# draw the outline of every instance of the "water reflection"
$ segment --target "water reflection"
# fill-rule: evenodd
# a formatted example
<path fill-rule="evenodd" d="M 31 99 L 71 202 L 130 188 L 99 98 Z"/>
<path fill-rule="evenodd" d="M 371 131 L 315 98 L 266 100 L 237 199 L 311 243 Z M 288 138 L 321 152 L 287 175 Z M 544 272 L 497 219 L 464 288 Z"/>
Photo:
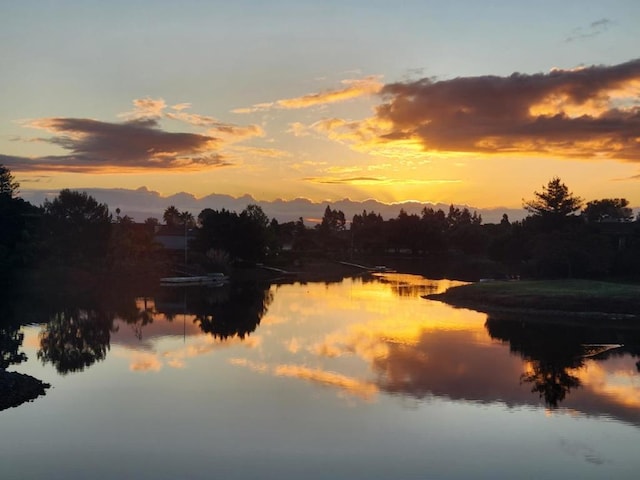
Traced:
<path fill-rule="evenodd" d="M 225 290 L 165 290 L 125 289 L 46 298 L 31 296 L 10 318 L 40 318 L 37 325 L 0 323 L 0 346 L 4 365 L 46 380 L 56 387 L 32 404 L 1 413 L 0 463 L 11 478 L 86 477 L 115 478 L 205 478 L 214 468 L 233 478 L 282 477 L 327 477 L 326 464 L 336 478 L 496 477 L 527 472 L 533 477 L 632 478 L 640 427 L 640 377 L 636 369 L 638 328 L 632 325 L 601 328 L 534 321 L 520 317 L 488 315 L 419 298 L 427 288 L 444 289 L 449 284 L 410 276 L 386 275 L 378 279 L 348 279 L 343 282 L 269 285 L 231 285 Z M 536 385 L 561 385 L 565 394 L 534 390 Z M 45 338 L 48 346 L 45 365 L 36 356 Z M 570 375 L 580 386 L 568 385 L 561 376 Z M 69 365 L 75 365 L 85 372 L 72 374 Z M 505 453 L 494 462 L 496 450 Z M 69 372 L 63 379 L 56 369 Z"/>
<path fill-rule="evenodd" d="M 4 303 L 4 307 L 0 313 L 0 410 L 19 406 L 25 402 L 33 400 L 40 396 L 45 394 L 50 385 L 43 382 L 31 376 L 12 372 L 6 372 L 7 368 L 26 362 L 28 357 L 22 350 L 24 335 L 20 330 L 20 325 L 13 322 L 13 318 L 6 310 L 7 303 Z"/>
<path fill-rule="evenodd" d="M 232 363 L 263 374 L 294 377 L 372 401 L 383 392 L 418 399 L 437 397 L 476 402 L 539 406 L 555 409 L 562 407 L 587 414 L 609 415 L 638 424 L 640 420 L 640 385 L 635 365 L 640 330 L 637 326 L 619 324 L 605 328 L 562 322 L 524 321 L 521 317 L 491 316 L 420 299 L 424 291 L 446 288 L 445 284 L 410 276 L 384 275 L 377 281 L 349 280 L 339 284 L 325 285 L 285 286 L 276 291 L 274 304 L 264 320 L 281 325 L 277 338 L 287 351 L 278 353 L 280 346 L 265 335 L 264 349 L 280 362 L 256 361 L 248 357 L 232 358 Z"/>
<path fill-rule="evenodd" d="M 385 394 L 421 400 L 435 397 L 492 404 L 544 406 L 551 409 L 566 408 L 589 414 L 606 414 L 640 424 L 640 387 L 637 362 L 640 328 L 633 325 L 597 326 L 500 315 L 491 316 L 419 298 L 426 293 L 441 291 L 457 282 L 428 280 L 414 275 L 386 274 L 364 279 L 348 279 L 343 282 L 271 285 L 256 283 L 232 284 L 222 288 L 132 288 L 124 284 L 96 290 L 49 292 L 43 297 L 32 294 L 30 304 L 13 309 L 13 326 L 0 329 L 1 368 L 24 361 L 19 318 L 39 319 L 36 357 L 63 375 L 82 371 L 106 359 L 114 345 L 124 348 L 132 371 L 160 371 L 163 365 L 184 369 L 187 360 L 223 348 L 228 350 L 227 365 L 260 374 L 299 380 L 360 399 L 375 401 Z M 181 337 L 183 347 L 168 341 Z"/>
<path fill-rule="evenodd" d="M 110 345 L 110 335 L 114 328 L 113 323 L 114 317 L 101 310 L 73 309 L 69 308 L 51 315 L 48 321 L 43 327 L 40 337 L 40 348 L 37 354 L 38 358 L 44 363 L 51 363 L 59 373 L 64 374 L 81 371 L 97 362 L 104 360 Z"/>
<path fill-rule="evenodd" d="M 19 352 L 24 337 L 19 327 L 26 323 L 41 324 L 38 342 L 37 358 L 45 364 L 52 364 L 61 375 L 82 371 L 106 358 L 111 346 L 111 338 L 123 324 L 131 329 L 138 341 L 142 342 L 145 330 L 155 321 L 172 322 L 180 316 L 184 321 L 187 315 L 199 331 L 223 340 L 235 337 L 243 339 L 256 329 L 273 298 L 268 285 L 244 283 L 218 288 L 159 288 L 155 285 L 141 287 L 124 281 L 101 283 L 100 288 L 87 288 L 86 284 L 79 283 L 74 286 L 70 278 L 62 282 L 50 282 L 47 287 L 27 288 L 14 297 L 7 297 L 3 307 L 0 334 L 0 370 L 4 370 L 10 365 L 26 360 L 26 355 Z M 63 286 L 54 288 L 53 283 Z M 183 333 L 187 330 L 183 324 Z"/>
<path fill-rule="evenodd" d="M 525 361 L 526 368 L 520 377 L 522 382 L 529 385 L 532 392 L 538 393 L 549 407 L 556 408 L 573 392 L 582 387 L 592 391 L 597 388 L 601 392 L 612 389 L 603 387 L 608 377 L 617 379 L 616 395 L 608 395 L 617 410 L 618 406 L 636 403 L 640 408 L 640 402 L 628 402 L 640 393 L 638 379 L 629 368 L 627 360 L 621 375 L 619 366 L 612 368 L 616 363 L 613 359 L 623 360 L 639 357 L 640 329 L 636 324 L 619 321 L 602 326 L 585 323 L 571 323 L 560 318 L 547 319 L 500 315 L 491 315 L 487 320 L 486 325 L 489 335 L 508 344 L 511 351 L 520 355 Z M 590 392 L 584 392 L 576 397 L 576 403 L 581 403 Z M 594 378 L 594 371 L 600 371 L 599 379 Z M 637 417 L 637 410 L 633 415 Z"/>

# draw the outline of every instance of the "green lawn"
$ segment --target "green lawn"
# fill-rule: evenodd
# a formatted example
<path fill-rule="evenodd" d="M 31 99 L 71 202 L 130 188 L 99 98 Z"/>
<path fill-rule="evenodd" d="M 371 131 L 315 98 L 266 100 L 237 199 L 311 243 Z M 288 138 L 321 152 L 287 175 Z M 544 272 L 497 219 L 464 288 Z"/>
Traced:
<path fill-rule="evenodd" d="M 553 310 L 569 312 L 591 312 L 640 314 L 640 285 L 586 280 L 542 280 L 538 281 L 502 281 L 475 283 L 452 288 L 441 294 L 428 297 L 460 306 L 470 306 L 484 311 L 495 307 L 534 310 Z"/>

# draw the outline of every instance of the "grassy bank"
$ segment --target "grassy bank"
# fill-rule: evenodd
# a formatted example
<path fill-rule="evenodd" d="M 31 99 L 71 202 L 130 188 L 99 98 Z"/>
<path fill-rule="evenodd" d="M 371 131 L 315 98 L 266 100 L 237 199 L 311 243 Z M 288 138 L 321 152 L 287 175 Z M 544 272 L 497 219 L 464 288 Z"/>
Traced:
<path fill-rule="evenodd" d="M 475 283 L 451 288 L 444 293 L 431 295 L 426 298 L 442 301 L 457 306 L 471 308 L 482 311 L 487 311 L 505 309 L 568 312 L 624 314 L 640 315 L 640 285 L 586 280 L 547 280 L 543 281 L 502 281 Z"/>

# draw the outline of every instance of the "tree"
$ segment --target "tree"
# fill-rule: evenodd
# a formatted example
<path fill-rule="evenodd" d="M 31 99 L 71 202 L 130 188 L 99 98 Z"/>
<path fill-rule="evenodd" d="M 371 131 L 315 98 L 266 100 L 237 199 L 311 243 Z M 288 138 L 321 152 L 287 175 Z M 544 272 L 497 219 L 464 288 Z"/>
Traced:
<path fill-rule="evenodd" d="M 4 196 L 5 195 L 12 197 L 16 196 L 19 192 L 19 187 L 20 185 L 15 179 L 8 168 L 1 164 L 0 165 L 0 195 Z"/>
<path fill-rule="evenodd" d="M 629 208 L 629 201 L 623 198 L 611 198 L 607 199 L 595 200 L 588 202 L 582 213 L 589 223 L 600 222 L 604 220 L 619 221 L 631 221 L 633 218 L 633 212 L 631 208 Z"/>
<path fill-rule="evenodd" d="M 105 260 L 110 235 L 112 218 L 107 205 L 100 203 L 94 198 L 86 193 L 65 189 L 52 201 L 44 200 L 45 222 L 49 236 L 49 245 L 59 260 L 66 262 L 77 262 L 95 265 Z"/>
<path fill-rule="evenodd" d="M 159 225 L 159 221 L 157 218 L 153 217 L 148 217 L 144 222 L 144 224 L 152 228 L 154 228 Z"/>
<path fill-rule="evenodd" d="M 346 222 L 345 216 L 343 212 L 339 210 L 332 210 L 329 205 L 327 205 L 323 217 L 322 221 L 319 227 L 322 232 L 329 233 L 334 233 L 345 230 Z"/>
<path fill-rule="evenodd" d="M 185 225 L 190 228 L 195 227 L 195 220 L 193 216 L 190 212 L 185 210 L 185 211 L 180 212 L 173 204 L 165 209 L 163 216 L 166 225 L 170 227 L 184 227 Z"/>
<path fill-rule="evenodd" d="M 187 228 L 191 228 L 195 227 L 195 220 L 193 214 L 185 210 L 179 213 L 179 220 L 180 224 L 189 227 Z"/>
<path fill-rule="evenodd" d="M 166 225 L 172 227 L 177 226 L 181 224 L 180 217 L 180 212 L 173 204 L 165 209 L 163 216 L 163 219 Z"/>
<path fill-rule="evenodd" d="M 111 223 L 111 216 L 107 205 L 98 203 L 96 199 L 85 192 L 74 191 L 67 189 L 63 189 L 53 201 L 45 200 L 44 205 L 45 213 L 57 220 L 73 224 L 78 226 L 93 223 Z"/>
<path fill-rule="evenodd" d="M 269 224 L 269 219 L 260 206 L 256 204 L 250 204 L 240 213 L 245 215 L 254 223 L 261 228 L 266 228 Z"/>
<path fill-rule="evenodd" d="M 196 250 L 204 254 L 211 249 L 226 251 L 232 258 L 245 260 L 251 262 L 262 260 L 265 254 L 267 237 L 266 235 L 268 220 L 259 207 L 255 206 L 249 206 L 239 214 L 223 209 L 219 211 L 208 208 L 204 209 L 198 216 L 198 223 L 200 227 L 197 232 L 197 238 L 193 245 Z"/>
<path fill-rule="evenodd" d="M 583 203 L 583 200 L 569 192 L 568 188 L 558 177 L 554 177 L 547 185 L 542 187 L 543 192 L 534 192 L 535 199 L 523 202 L 524 208 L 535 216 L 546 217 L 565 217 L 580 209 Z"/>
<path fill-rule="evenodd" d="M 23 267 L 33 262 L 37 258 L 40 244 L 40 231 L 41 209 L 18 197 L 12 197 L 9 193 L 0 195 L 0 273 L 0 278 L 6 281 L 9 277 L 8 273 L 17 268 Z"/>

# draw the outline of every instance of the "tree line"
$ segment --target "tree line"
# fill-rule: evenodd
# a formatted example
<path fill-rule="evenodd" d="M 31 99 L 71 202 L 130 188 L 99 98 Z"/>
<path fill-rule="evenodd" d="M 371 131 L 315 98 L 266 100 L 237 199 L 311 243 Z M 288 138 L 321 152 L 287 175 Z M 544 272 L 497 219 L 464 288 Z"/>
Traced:
<path fill-rule="evenodd" d="M 204 208 L 197 217 L 172 205 L 164 211 L 163 222 L 151 217 L 140 225 L 117 209 L 114 217 L 106 204 L 102 204 L 86 193 L 64 189 L 54 198 L 37 208 L 19 197 L 19 185 L 9 170 L 0 165 L 0 267 L 4 273 L 35 266 L 57 267 L 78 266 L 83 268 L 122 271 L 148 271 L 167 263 L 166 251 L 155 241 L 158 228 L 190 238 L 188 263 L 205 271 L 230 269 L 233 264 L 264 262 L 285 265 L 309 258 L 344 260 L 391 257 L 414 258 L 433 265 L 455 265 L 456 269 L 442 272 L 451 276 L 473 278 L 491 276 L 568 277 L 599 277 L 616 276 L 637 278 L 640 274 L 640 223 L 624 198 L 606 198 L 587 202 L 572 193 L 558 177 L 553 178 L 522 205 L 529 215 L 521 221 L 510 221 L 506 213 L 499 224 L 484 224 L 480 215 L 465 208 L 451 207 L 446 211 L 425 207 L 419 215 L 400 211 L 397 217 L 386 220 L 378 213 L 364 211 L 348 221 L 342 211 L 326 207 L 320 222 L 313 226 L 305 224 L 304 219 L 283 223 L 268 217 L 258 205 L 249 205 L 241 212 Z"/>

